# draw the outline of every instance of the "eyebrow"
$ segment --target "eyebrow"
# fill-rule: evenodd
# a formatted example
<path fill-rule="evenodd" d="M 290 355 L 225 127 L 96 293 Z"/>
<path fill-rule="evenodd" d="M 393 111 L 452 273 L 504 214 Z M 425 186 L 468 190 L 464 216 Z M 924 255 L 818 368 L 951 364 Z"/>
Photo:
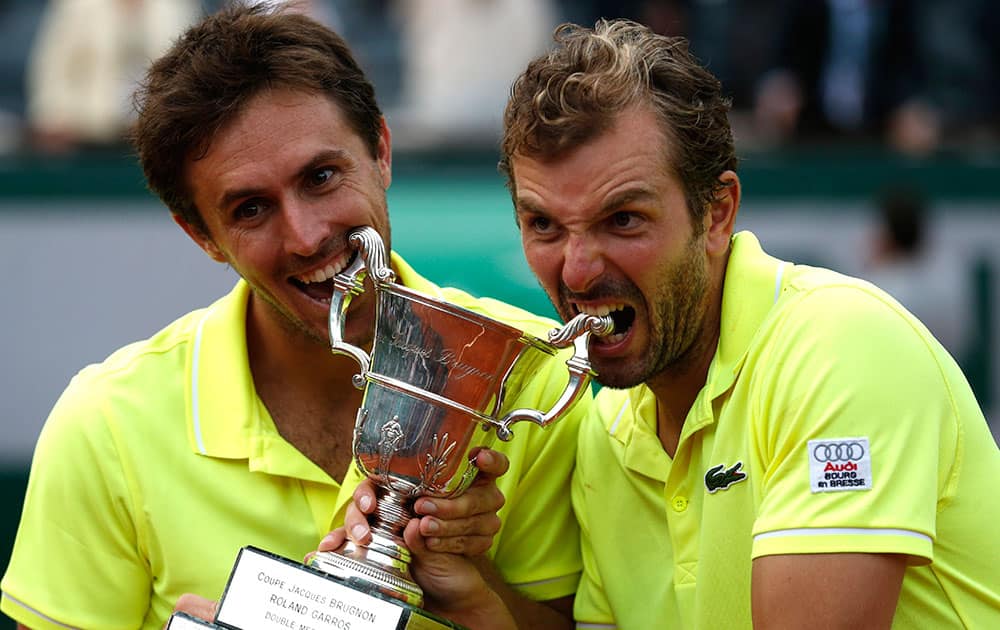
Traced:
<path fill-rule="evenodd" d="M 296 172 L 296 178 L 302 178 L 322 163 L 335 162 L 342 162 L 350 158 L 349 152 L 339 149 L 323 150 L 314 156 Z M 248 187 L 225 191 L 219 200 L 216 207 L 224 209 L 239 199 L 250 198 L 262 194 L 265 189 L 261 187 Z"/>
<path fill-rule="evenodd" d="M 542 208 L 523 198 L 518 198 L 515 202 L 515 214 L 529 213 L 543 215 L 548 214 Z"/>
<path fill-rule="evenodd" d="M 601 214 L 609 214 L 617 210 L 622 207 L 637 201 L 648 201 L 656 198 L 656 194 L 650 189 L 643 187 L 637 187 L 624 190 L 617 193 L 608 198 L 601 207 Z"/>
<path fill-rule="evenodd" d="M 242 188 L 228 191 L 224 193 L 215 206 L 220 209 L 225 209 L 227 208 L 238 199 L 249 198 L 259 195 L 263 189 L 259 188 Z"/>
<path fill-rule="evenodd" d="M 653 191 L 644 187 L 638 187 L 620 191 L 608 198 L 601 206 L 599 215 L 605 215 L 613 213 L 623 206 L 638 201 L 646 201 L 655 199 L 656 195 Z M 515 205 L 515 213 L 519 215 L 525 213 L 549 216 L 550 213 L 527 199 L 517 198 Z"/>

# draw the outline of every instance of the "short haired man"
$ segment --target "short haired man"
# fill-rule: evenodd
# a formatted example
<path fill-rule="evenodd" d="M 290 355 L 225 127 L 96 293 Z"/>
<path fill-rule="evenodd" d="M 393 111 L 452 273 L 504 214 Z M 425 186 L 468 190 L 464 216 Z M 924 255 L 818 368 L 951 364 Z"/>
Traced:
<path fill-rule="evenodd" d="M 357 364 L 331 353 L 327 327 L 333 278 L 354 256 L 345 235 L 356 226 L 373 226 L 389 247 L 390 231 L 385 192 L 391 180 L 391 137 L 369 84 L 340 36 L 294 12 L 235 5 L 192 26 L 150 69 L 137 101 L 139 114 L 133 139 L 149 184 L 171 211 L 176 222 L 212 259 L 230 265 L 242 278 L 232 292 L 207 308 L 187 314 L 147 340 L 126 347 L 78 374 L 56 404 L 39 440 L 13 556 L 2 583 L 1 610 L 26 628 L 161 628 L 175 607 L 209 617 L 241 545 L 253 545 L 292 558 L 302 558 L 331 527 L 339 524 L 361 475 L 351 463 L 351 438 L 361 393 L 350 382 Z M 588 409 L 586 400 L 548 432 L 526 428 L 512 441 L 477 455 L 482 480 L 459 499 L 420 499 L 405 536 L 416 550 L 489 555 L 467 579 L 492 579 L 523 625 L 550 627 L 566 619 L 532 599 L 566 605 L 580 577 L 578 530 L 567 498 L 579 417 Z M 399 280 L 408 287 L 542 335 L 555 324 L 505 304 L 432 285 L 393 252 L 391 262 Z M 506 406 L 548 409 L 564 388 L 567 376 L 563 356 L 507 379 Z M 352 300 L 343 338 L 358 347 L 371 345 L 375 300 L 370 290 Z M 478 602 L 428 599 L 425 608 L 449 617 L 458 605 L 472 612 L 454 619 L 474 627 Z M 419 554 L 412 567 L 417 581 L 438 579 L 439 564 L 424 565 Z M 453 521 L 471 502 L 485 507 L 482 516 Z"/>
<path fill-rule="evenodd" d="M 616 334 L 591 342 L 590 355 L 602 383 L 594 418 L 582 427 L 572 497 L 582 529 L 584 572 L 574 612 L 580 627 L 775 628 L 888 628 L 1000 627 L 1000 537 L 991 533 L 1000 519 L 1000 456 L 972 391 L 956 363 L 923 325 L 884 292 L 863 281 L 767 256 L 752 233 L 733 234 L 741 193 L 727 103 L 718 81 L 689 54 L 685 40 L 656 35 L 635 22 L 599 22 L 594 30 L 567 25 L 558 30 L 554 50 L 532 62 L 514 84 L 504 119 L 503 158 L 527 260 L 564 319 L 581 312 L 612 313 Z"/>

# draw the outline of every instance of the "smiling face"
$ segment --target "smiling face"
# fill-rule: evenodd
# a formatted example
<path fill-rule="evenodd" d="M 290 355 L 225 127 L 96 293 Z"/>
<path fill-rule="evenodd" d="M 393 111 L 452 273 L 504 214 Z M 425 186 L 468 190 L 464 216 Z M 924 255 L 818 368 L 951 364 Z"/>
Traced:
<path fill-rule="evenodd" d="M 368 224 L 378 231 L 389 249 L 389 228 L 385 192 L 390 182 L 390 135 L 384 124 L 376 156 L 372 156 L 359 135 L 351 128 L 337 105 L 322 94 L 276 89 L 257 94 L 236 118 L 214 135 L 205 156 L 187 162 L 187 177 L 194 201 L 207 227 L 207 235 L 180 220 L 181 226 L 213 259 L 230 264 L 252 287 L 249 325 L 259 325 L 263 331 L 281 331 L 329 349 L 328 318 L 333 276 L 347 265 L 355 253 L 345 238 L 352 228 Z M 353 299 L 344 338 L 361 347 L 370 343 L 374 318 L 374 292 L 368 291 Z"/>
<path fill-rule="evenodd" d="M 704 222 L 695 229 L 682 184 L 667 163 L 666 140 L 658 120 L 649 108 L 636 107 L 620 115 L 606 132 L 559 158 L 544 161 L 516 154 L 512 160 L 517 217 L 527 261 L 564 320 L 580 312 L 612 315 L 617 323 L 614 335 L 590 342 L 590 359 L 603 384 L 613 387 L 630 387 L 646 381 L 668 368 L 681 369 L 688 361 L 700 362 L 702 357 L 690 357 L 691 351 L 711 344 L 697 343 L 718 335 L 704 324 L 718 289 L 714 269 L 719 240 L 710 229 L 713 213 L 706 213 Z"/>

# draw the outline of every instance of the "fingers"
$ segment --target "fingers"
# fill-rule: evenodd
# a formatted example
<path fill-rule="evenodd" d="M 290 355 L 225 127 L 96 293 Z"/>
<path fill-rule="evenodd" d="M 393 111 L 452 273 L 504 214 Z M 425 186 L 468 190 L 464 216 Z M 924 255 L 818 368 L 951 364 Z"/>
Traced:
<path fill-rule="evenodd" d="M 476 455 L 475 462 L 480 471 L 476 481 L 494 479 L 503 475 L 509 469 L 509 460 L 503 453 L 489 449 L 481 449 Z"/>
<path fill-rule="evenodd" d="M 359 483 L 353 494 L 354 503 L 363 514 L 370 514 L 374 511 L 376 500 L 376 493 L 374 483 L 369 479 L 366 478 Z"/>
<path fill-rule="evenodd" d="M 419 519 L 411 519 L 404 529 L 403 538 L 409 550 L 416 556 L 425 555 L 428 551 L 425 537 L 419 532 Z"/>
<path fill-rule="evenodd" d="M 320 542 L 317 548 L 317 551 L 325 552 L 326 551 L 334 551 L 338 549 L 343 545 L 347 538 L 347 534 L 345 528 L 341 527 L 334 530 L 327 534 Z"/>
<path fill-rule="evenodd" d="M 347 534 L 344 528 L 342 527 L 334 530 L 327 534 L 320 542 L 317 549 L 306 554 L 303 560 L 303 564 L 309 565 L 313 557 L 319 552 L 326 552 L 335 551 L 341 548 L 347 539 Z"/>
<path fill-rule="evenodd" d="M 494 514 L 505 505 L 505 498 L 503 494 L 492 481 L 475 485 L 459 496 L 448 499 L 427 497 L 423 497 L 417 500 L 414 505 L 414 512 L 420 516 L 432 516 L 441 521 L 459 521 L 465 518 L 487 514 Z M 453 533 L 462 533 L 460 530 Z"/>
<path fill-rule="evenodd" d="M 476 480 L 462 495 L 449 499 L 422 497 L 414 503 L 414 512 L 419 515 L 432 515 L 442 519 L 460 519 L 468 516 L 498 511 L 505 504 L 505 498 L 495 484 L 496 478 L 506 473 L 509 467 L 509 459 L 502 453 L 488 449 L 482 449 L 476 454 L 475 462 L 479 470 Z"/>
<path fill-rule="evenodd" d="M 500 528 L 501 522 L 494 509 L 486 512 L 465 517 L 443 519 L 432 516 L 421 516 L 417 522 L 417 532 L 426 538 L 426 545 L 431 551 L 454 553 L 465 555 L 478 555 L 488 550 L 492 543 L 493 538 Z"/>
<path fill-rule="evenodd" d="M 449 499 L 422 497 L 412 507 L 419 520 L 414 527 L 415 536 L 423 538 L 419 543 L 431 551 L 468 555 L 478 555 L 487 551 L 500 527 L 497 511 L 503 507 L 505 498 L 496 485 L 496 478 L 506 473 L 510 462 L 503 453 L 484 448 L 475 453 L 475 463 L 480 472 L 473 484 L 460 496 Z M 344 532 L 333 532 L 319 544 L 322 552 L 328 545 L 338 549 L 343 542 L 342 534 L 363 546 L 372 540 L 367 516 L 375 511 L 376 497 L 375 484 L 366 478 L 356 489 L 345 514 Z"/>
<path fill-rule="evenodd" d="M 366 544 L 372 540 L 367 515 L 375 512 L 376 498 L 375 485 L 368 479 L 364 479 L 353 492 L 353 501 L 348 506 L 345 516 L 344 527 L 350 539 L 361 544 Z"/>
<path fill-rule="evenodd" d="M 481 471 L 476 481 L 468 490 L 459 496 L 449 499 L 423 497 L 414 503 L 414 511 L 418 516 L 417 532 L 425 538 L 424 543 L 429 550 L 471 556 L 485 553 L 492 544 L 493 538 L 500 528 L 501 523 L 497 513 L 504 505 L 505 499 L 494 481 L 508 470 L 509 462 L 504 454 L 484 448 L 476 454 L 476 464 Z"/>
<path fill-rule="evenodd" d="M 489 561 L 481 556 L 477 559 L 450 553 L 434 553 L 424 545 L 428 540 L 419 535 L 418 519 L 411 519 L 404 531 L 403 536 L 414 555 L 413 561 L 410 566 L 414 577 L 424 590 L 425 599 L 424 604 L 428 610 L 442 615 L 472 628 L 517 628 L 507 606 L 492 587 L 479 567 L 489 565 Z"/>
<path fill-rule="evenodd" d="M 493 541 L 493 535 L 469 535 L 441 538 L 424 534 L 421 520 L 411 519 L 404 530 L 403 538 L 411 552 L 418 558 L 422 558 L 424 562 L 440 553 L 446 553 L 471 557 L 487 553 Z"/>
<path fill-rule="evenodd" d="M 491 547 L 494 539 L 493 535 L 483 536 L 471 536 L 424 537 L 424 546 L 429 550 L 438 553 L 448 553 L 470 557 L 485 554 Z"/>
<path fill-rule="evenodd" d="M 189 593 L 185 593 L 178 598 L 174 608 L 174 612 L 183 612 L 206 621 L 213 621 L 216 613 L 217 602 Z"/>
<path fill-rule="evenodd" d="M 343 528 L 349 538 L 355 542 L 361 544 L 366 544 L 371 541 L 371 532 L 367 518 L 354 502 L 348 505 L 345 515 Z"/>

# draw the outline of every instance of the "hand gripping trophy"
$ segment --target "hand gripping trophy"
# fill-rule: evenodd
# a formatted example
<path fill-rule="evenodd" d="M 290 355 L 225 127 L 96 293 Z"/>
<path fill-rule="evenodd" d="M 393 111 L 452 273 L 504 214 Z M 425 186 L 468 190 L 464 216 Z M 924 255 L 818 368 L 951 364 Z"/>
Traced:
<path fill-rule="evenodd" d="M 608 334 L 614 329 L 611 319 L 581 314 L 560 328 L 551 331 L 546 342 L 495 320 L 416 292 L 394 282 L 396 276 L 387 263 L 385 248 L 376 230 L 366 226 L 352 231 L 348 241 L 361 252 L 352 265 L 338 276 L 330 311 L 331 350 L 354 357 L 361 367 L 354 384 L 366 390 L 355 426 L 353 451 L 357 465 L 378 487 L 377 511 L 371 516 L 372 541 L 365 547 L 349 542 L 339 551 L 315 554 L 311 565 L 344 579 L 365 582 L 392 597 L 420 607 L 423 594 L 408 572 L 410 554 L 402 539 L 402 531 L 413 516 L 410 507 L 419 496 L 450 497 L 465 491 L 478 471 L 470 459 L 479 447 L 488 446 L 496 436 L 505 441 L 513 437 L 512 424 L 525 420 L 545 427 L 555 421 L 581 397 L 593 376 L 587 356 L 588 334 Z M 569 377 L 565 390 L 550 410 L 516 409 L 498 418 L 503 402 L 505 380 L 518 360 L 530 360 L 531 352 L 551 353 L 574 344 L 575 352 L 567 362 Z M 365 274 L 370 274 L 378 296 L 375 337 L 371 356 L 342 340 L 343 318 L 352 297 L 362 291 Z"/>
<path fill-rule="evenodd" d="M 315 614 L 318 601 L 369 622 L 366 628 L 442 628 L 458 626 L 420 609 L 424 596 L 408 570 L 411 555 L 401 535 L 412 515 L 412 504 L 420 496 L 453 497 L 465 491 L 479 472 L 473 462 L 477 450 L 513 436 L 512 425 L 523 420 L 547 427 L 573 406 L 586 391 L 593 376 L 586 351 L 590 334 L 607 335 L 615 326 L 610 318 L 580 314 L 563 326 L 552 330 L 544 341 L 504 323 L 420 293 L 396 283 L 380 236 L 371 226 L 353 229 L 347 239 L 360 255 L 336 278 L 329 316 L 331 351 L 353 357 L 361 368 L 352 381 L 364 393 L 353 433 L 353 453 L 356 464 L 377 486 L 377 509 L 369 518 L 373 540 L 365 546 L 349 541 L 338 551 L 315 553 L 307 567 L 253 547 L 242 548 L 217 611 L 216 623 L 229 628 L 280 628 L 294 614 L 308 615 L 308 627 L 338 627 Z M 524 408 L 502 413 L 506 381 L 515 365 L 540 360 L 572 345 L 575 351 L 566 362 L 569 374 L 565 389 L 548 411 Z M 368 275 L 377 294 L 375 334 L 371 354 L 343 340 L 344 319 L 352 298 L 362 292 Z M 275 594 L 261 589 L 281 583 L 281 614 L 269 609 L 266 602 L 275 600 Z M 174 629 L 199 622 L 175 615 L 168 627 Z M 286 592 L 305 599 L 293 601 Z"/>

